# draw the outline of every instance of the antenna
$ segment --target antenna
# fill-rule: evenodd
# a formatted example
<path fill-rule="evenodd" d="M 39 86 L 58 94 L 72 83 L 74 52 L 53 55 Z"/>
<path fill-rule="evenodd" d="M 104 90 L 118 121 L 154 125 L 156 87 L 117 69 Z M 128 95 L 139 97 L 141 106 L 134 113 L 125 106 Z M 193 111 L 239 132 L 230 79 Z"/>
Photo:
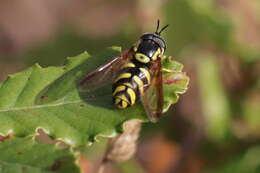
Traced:
<path fill-rule="evenodd" d="M 166 29 L 169 25 L 168 23 L 167 25 L 166 25 L 160 30 L 159 35 L 160 35 L 162 31 Z"/>
<path fill-rule="evenodd" d="M 159 31 L 160 21 L 158 18 L 157 22 L 157 26 L 156 29 L 155 34 L 160 35 L 162 31 L 164 31 L 169 25 L 170 24 L 165 25 L 159 32 L 158 29 Z"/>
<path fill-rule="evenodd" d="M 158 29 L 159 31 L 160 20 L 158 18 L 157 23 L 157 25 L 156 32 L 154 33 L 159 34 Z"/>

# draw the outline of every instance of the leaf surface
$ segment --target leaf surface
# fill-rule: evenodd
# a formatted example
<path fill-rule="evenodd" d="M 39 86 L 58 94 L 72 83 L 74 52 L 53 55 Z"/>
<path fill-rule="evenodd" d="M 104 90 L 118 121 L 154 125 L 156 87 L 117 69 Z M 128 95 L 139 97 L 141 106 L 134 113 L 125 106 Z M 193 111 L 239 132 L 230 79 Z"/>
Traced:
<path fill-rule="evenodd" d="M 126 121 L 132 119 L 139 119 L 143 121 L 147 121 L 146 116 L 141 104 L 137 104 L 129 108 L 121 110 L 116 108 L 112 103 L 111 94 L 111 86 L 107 86 L 94 92 L 81 92 L 78 88 L 78 83 L 83 79 L 86 74 L 112 58 L 120 54 L 121 49 L 117 47 L 112 47 L 97 55 L 91 56 L 87 53 L 83 53 L 75 57 L 68 59 L 64 66 L 58 67 L 51 67 L 43 68 L 36 64 L 36 65 L 14 75 L 10 75 L 6 81 L 1 84 L 0 89 L 0 133 L 4 135 L 11 133 L 19 137 L 34 134 L 37 129 L 42 128 L 48 135 L 62 140 L 66 143 L 75 146 L 85 145 L 94 141 L 97 136 L 113 136 L 119 131 L 121 131 L 122 124 Z M 182 93 L 186 90 L 181 88 L 187 85 L 187 79 L 184 85 L 180 85 L 175 83 L 174 87 L 169 86 L 165 93 L 167 100 L 167 108 L 171 104 L 176 102 L 178 98 L 177 93 Z M 174 77 L 176 71 L 180 72 L 181 68 L 177 69 L 172 68 L 180 65 L 173 60 L 171 65 L 172 71 L 167 73 L 170 78 Z"/>
<path fill-rule="evenodd" d="M 31 137 L 24 138 L 13 138 L 3 141 L 5 142 L 0 142 L 0 152 L 1 150 L 0 159 L 0 173 L 20 173 L 24 172 L 29 173 L 46 173 L 57 172 L 68 173 L 73 172 L 77 173 L 79 170 L 74 163 L 74 156 L 70 153 L 69 149 L 58 149 L 53 145 L 43 143 L 39 143 L 31 139 Z"/>

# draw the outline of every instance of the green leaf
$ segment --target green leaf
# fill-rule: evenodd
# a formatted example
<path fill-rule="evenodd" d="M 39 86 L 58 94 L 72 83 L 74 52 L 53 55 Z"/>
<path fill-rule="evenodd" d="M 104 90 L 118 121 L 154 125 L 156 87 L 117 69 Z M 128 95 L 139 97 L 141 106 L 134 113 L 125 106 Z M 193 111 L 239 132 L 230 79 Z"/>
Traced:
<path fill-rule="evenodd" d="M 111 86 L 104 87 L 94 92 L 80 92 L 78 88 L 79 81 L 83 79 L 86 74 L 112 58 L 120 54 L 121 49 L 117 47 L 113 47 L 108 49 L 101 53 L 92 57 L 87 53 L 83 53 L 73 58 L 69 58 L 64 66 L 43 68 L 38 65 L 33 66 L 22 72 L 12 75 L 1 85 L 0 92 L 0 133 L 5 134 L 12 133 L 16 136 L 26 136 L 35 133 L 36 128 L 41 128 L 49 135 L 55 138 L 59 138 L 69 145 L 76 146 L 85 145 L 94 141 L 97 136 L 114 136 L 117 132 L 122 130 L 122 124 L 126 121 L 132 119 L 139 119 L 143 121 L 147 121 L 146 116 L 141 104 L 136 104 L 135 106 L 122 110 L 118 109 L 112 104 L 111 97 Z M 171 94 L 175 96 L 176 92 L 181 90 L 176 88 L 171 90 Z M 174 70 L 168 73 L 173 75 Z M 176 100 L 176 98 L 171 99 Z"/>
<path fill-rule="evenodd" d="M 172 104 L 174 104 L 178 101 L 179 97 L 179 94 L 182 94 L 186 92 L 188 88 L 189 80 L 189 78 L 184 71 L 182 73 L 183 65 L 178 62 L 173 60 L 172 58 L 167 58 L 163 63 L 163 67 L 165 68 L 165 72 L 163 74 L 163 78 L 164 88 L 163 86 L 164 94 L 164 108 L 163 112 L 166 112 Z"/>
<path fill-rule="evenodd" d="M 58 149 L 53 145 L 43 143 L 39 143 L 31 139 L 31 136 L 26 138 L 13 138 L 3 141 L 5 142 L 0 142 L 0 152 L 1 150 L 0 159 L 0 173 L 20 173 L 24 172 L 29 173 L 44 173 L 59 172 L 66 173 L 75 172 L 73 173 L 79 172 L 79 170 L 74 163 L 74 156 L 70 153 L 69 149 Z"/>

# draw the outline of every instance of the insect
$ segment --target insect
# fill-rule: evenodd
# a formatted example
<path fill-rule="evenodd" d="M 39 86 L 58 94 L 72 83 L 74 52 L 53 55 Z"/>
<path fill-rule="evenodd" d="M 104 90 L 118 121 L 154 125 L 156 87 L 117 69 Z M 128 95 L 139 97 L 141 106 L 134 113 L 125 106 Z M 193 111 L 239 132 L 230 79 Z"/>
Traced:
<path fill-rule="evenodd" d="M 145 109 L 149 119 L 153 122 L 157 122 L 162 114 L 163 106 L 163 97 L 162 74 L 161 60 L 165 58 L 164 53 L 166 49 L 166 44 L 164 40 L 160 35 L 162 31 L 166 29 L 168 25 L 164 26 L 159 32 L 160 21 L 158 19 L 156 31 L 153 33 L 146 33 L 141 36 L 138 42 L 129 49 L 125 51 L 119 56 L 115 58 L 91 72 L 80 82 L 80 87 L 84 89 L 91 89 L 100 87 L 112 81 L 112 95 L 115 106 L 121 109 L 134 105 L 138 99 L 140 99 Z"/>

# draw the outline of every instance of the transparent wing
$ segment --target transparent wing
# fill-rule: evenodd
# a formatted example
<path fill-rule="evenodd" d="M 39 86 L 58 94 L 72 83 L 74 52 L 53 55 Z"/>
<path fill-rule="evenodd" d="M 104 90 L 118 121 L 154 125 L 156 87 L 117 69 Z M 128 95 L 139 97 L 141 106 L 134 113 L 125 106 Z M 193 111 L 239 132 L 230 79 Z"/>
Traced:
<path fill-rule="evenodd" d="M 110 83 L 112 83 L 114 78 L 116 74 L 120 69 L 123 64 L 130 60 L 132 51 L 131 50 L 127 50 L 122 53 L 121 56 L 116 57 L 110 61 L 103 65 L 99 67 L 95 70 L 86 75 L 82 81 L 80 81 L 79 87 L 80 91 L 92 91 L 96 89 L 100 88 Z"/>
<path fill-rule="evenodd" d="M 144 107 L 146 111 L 147 115 L 151 122 L 157 122 L 161 116 L 163 109 L 163 89 L 162 82 L 161 63 L 159 59 L 158 61 L 152 62 L 150 70 L 152 78 L 151 84 L 150 85 L 145 91 L 143 95 L 141 95 L 141 100 Z"/>

